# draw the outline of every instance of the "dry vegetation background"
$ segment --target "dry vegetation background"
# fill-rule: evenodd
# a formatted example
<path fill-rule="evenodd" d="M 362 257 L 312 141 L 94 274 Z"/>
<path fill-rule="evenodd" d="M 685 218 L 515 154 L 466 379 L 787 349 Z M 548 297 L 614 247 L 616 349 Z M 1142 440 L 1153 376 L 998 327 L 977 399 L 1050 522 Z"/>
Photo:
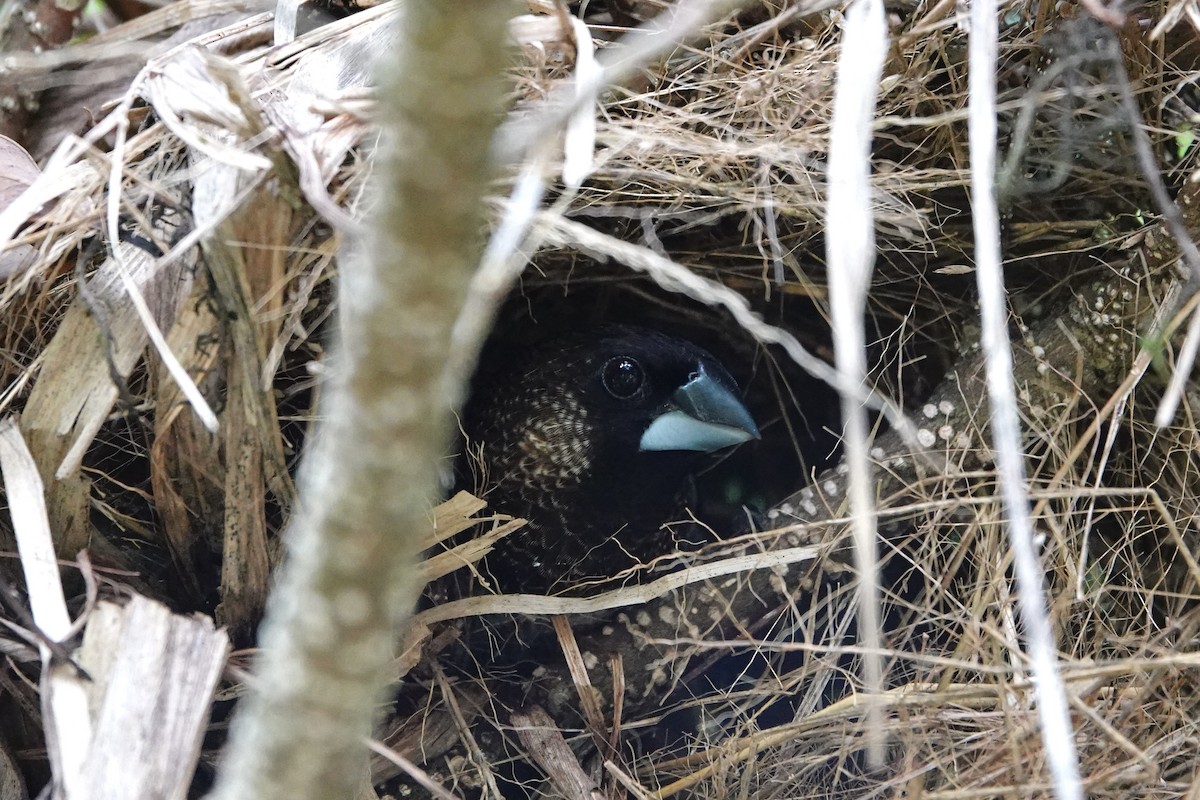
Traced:
<path fill-rule="evenodd" d="M 1050 793 L 989 454 L 978 349 L 967 172 L 965 14 L 954 1 L 890 3 L 890 39 L 877 111 L 872 172 L 879 256 L 867 321 L 876 388 L 906 411 L 918 430 L 915 443 L 881 425 L 876 443 L 884 589 L 887 767 L 866 767 L 852 571 L 845 564 L 844 476 L 836 469 L 836 397 L 795 366 L 796 346 L 829 357 L 824 240 L 825 165 L 842 15 L 833 4 L 758 2 L 730 14 L 604 94 L 597 113 L 596 168 L 578 192 L 555 187 L 532 227 L 518 298 L 501 309 L 500 331 L 519 340 L 538 328 L 610 319 L 646 321 L 683 330 L 716 350 L 744 383 L 765 439 L 716 471 L 711 490 L 759 507 L 770 530 L 734 539 L 698 557 L 708 580 L 607 595 L 594 605 L 554 598 L 535 608 L 494 598 L 422 611 L 395 670 L 400 699 L 382 715 L 380 738 L 454 794 L 748 797 L 1036 797 Z M 23 197 L 1 182 L 0 412 L 15 414 L 45 483 L 50 527 L 61 559 L 88 548 L 91 564 L 65 571 L 76 614 L 95 596 L 155 598 L 178 612 L 211 614 L 241 648 L 251 646 L 295 491 L 291 477 L 320 394 L 340 236 L 360 213 L 375 140 L 369 58 L 388 47 L 389 6 L 367 9 L 273 47 L 271 16 L 248 6 L 181 1 L 107 20 L 104 31 L 35 56 L 7 26 L 4 71 L 39 96 L 38 107 L 4 106 L 9 131 L 40 163 L 10 170 L 10 188 L 39 180 Z M 1200 13 L 1191 1 L 1111 8 L 1104 23 L 1073 2 L 1000 3 L 1000 202 L 1034 516 L 1087 795 L 1094 797 L 1200 797 L 1196 638 L 1200 636 L 1196 395 L 1189 381 L 1169 426 L 1154 426 L 1155 407 L 1174 369 L 1176 330 L 1193 323 L 1196 303 L 1134 153 L 1138 127 L 1195 237 Z M 614 2 L 532 9 L 515 23 L 513 118 L 520 119 L 573 73 L 578 50 L 567 15 L 581 12 L 602 50 L 667 4 Z M 0 727 L 8 768 L 35 794 L 48 775 L 35 647 L 18 633 L 4 634 Z M 481 614 L 520 610 L 559 615 L 529 633 L 544 668 L 535 673 L 454 654 Z M 225 670 L 193 791 L 205 788 L 242 673 Z M 211 434 L 169 372 L 168 349 L 221 422 Z M 483 509 L 465 501 L 442 509 L 434 537 L 448 541 Z M 379 792 L 407 792 L 412 773 L 379 756 L 372 775 Z M 461 567 L 468 549 L 426 561 L 428 579 Z M 30 629 L 19 592 L 6 591 L 11 623 Z M 501 215 L 511 180 L 490 201 Z M 766 324 L 746 331 L 747 309 Z M 128 284 L 148 303 L 139 316 Z M 166 345 L 149 341 L 151 319 Z"/>

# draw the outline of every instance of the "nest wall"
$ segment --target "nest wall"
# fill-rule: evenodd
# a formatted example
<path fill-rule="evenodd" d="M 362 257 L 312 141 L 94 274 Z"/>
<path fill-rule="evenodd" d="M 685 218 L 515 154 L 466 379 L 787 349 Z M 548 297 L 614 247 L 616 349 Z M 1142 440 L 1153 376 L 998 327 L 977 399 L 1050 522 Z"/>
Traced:
<path fill-rule="evenodd" d="M 250 643 L 295 494 L 290 478 L 316 412 L 335 303 L 333 283 L 345 217 L 360 213 L 375 139 L 361 61 L 378 43 L 386 6 L 349 17 L 277 48 L 217 26 L 202 49 L 162 56 L 125 88 L 114 114 L 131 126 L 91 129 L 83 138 L 43 129 L 40 149 L 64 142 L 43 169 L 61 180 L 54 200 L 29 219 L 13 242 L 34 254 L 33 264 L 0 282 L 0 409 L 18 412 L 42 465 L 65 558 L 89 544 L 112 592 L 140 591 L 182 609 L 207 611 Z M 712 480 L 767 514 L 839 460 L 836 398 L 775 348 L 761 347 L 729 316 L 669 291 L 622 259 L 622 244 L 644 246 L 742 295 L 760 316 L 828 359 L 831 350 L 824 255 L 825 168 L 841 27 L 839 9 L 763 3 L 721 21 L 601 99 L 595 171 L 576 194 L 554 186 L 528 268 L 500 316 L 496 341 L 524 340 L 583 322 L 634 321 L 678 329 L 717 351 L 743 382 L 767 436 Z M 1046 778 L 1011 593 L 1011 567 L 991 467 L 985 462 L 952 481 L 933 473 L 883 498 L 888 770 L 868 768 L 853 614 L 855 575 L 842 564 L 824 567 L 738 639 L 682 637 L 676 648 L 701 655 L 654 707 L 639 707 L 618 730 L 613 758 L 647 790 L 703 796 L 1043 795 Z M 1188 393 L 1172 428 L 1153 428 L 1154 382 L 1131 391 L 1100 434 L 1089 428 L 1112 396 L 1075 393 L 1055 407 L 1027 407 L 1028 468 L 1053 615 L 1091 796 L 1183 796 L 1194 791 L 1197 597 L 1194 394 Z M 1001 4 L 1000 75 L 1005 259 L 1016 337 L 1087 284 L 1132 269 L 1131 286 L 1153 271 L 1145 253 L 1162 235 L 1132 149 L 1132 125 L 1144 126 L 1172 191 L 1182 191 L 1196 168 L 1196 34 L 1184 21 L 1155 31 L 1170 9 L 1158 2 L 1132 10 L 1119 30 L 1098 25 L 1078 6 L 1041 0 Z M 878 101 L 872 167 L 878 260 L 867 316 L 875 385 L 913 414 L 976 342 L 966 134 L 966 26 L 952 3 L 914 2 L 889 6 L 890 45 Z M 216 437 L 197 422 L 138 321 L 108 249 L 119 247 L 173 351 L 224 422 Z M 552 28 L 514 62 L 513 114 L 526 114 L 572 71 L 575 49 L 566 30 Z M 500 700 L 478 709 L 498 752 L 527 756 Z M 418 669 L 412 719 L 428 719 L 459 692 Z M 426 764 L 451 786 L 471 791 L 478 768 L 444 754 Z M 585 11 L 601 40 L 621 25 L 612 3 Z M 29 707 L 12 702 L 7 735 L 32 744 Z M 828 553 L 845 548 L 844 525 L 835 512 L 818 532 Z M 588 734 L 564 730 L 585 767 L 604 761 Z M 1128 74 L 1141 119 L 1124 114 L 1115 57 Z M 123 232 L 104 246 L 106 205 L 115 193 Z M 549 792 L 542 772 L 516 770 L 510 780 Z M 233 546 L 228 531 L 251 530 L 252 553 Z M 500 210 L 508 181 L 495 188 Z"/>

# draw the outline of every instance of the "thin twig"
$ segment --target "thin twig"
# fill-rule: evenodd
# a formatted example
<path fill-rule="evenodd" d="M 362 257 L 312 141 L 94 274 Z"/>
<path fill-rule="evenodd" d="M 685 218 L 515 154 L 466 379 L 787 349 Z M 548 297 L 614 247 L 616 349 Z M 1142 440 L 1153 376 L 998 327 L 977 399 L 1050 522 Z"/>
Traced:
<path fill-rule="evenodd" d="M 1083 793 L 1065 689 L 1060 674 L 1047 607 L 1041 566 L 1035 550 L 1014 377 L 1012 347 L 1008 338 L 1006 296 L 1001 266 L 999 216 L 995 190 L 996 116 L 997 11 L 995 1 L 973 0 L 970 11 L 971 29 L 969 40 L 969 137 L 972 177 L 971 191 L 976 273 L 980 297 L 982 335 L 998 475 L 1015 567 L 1019 604 L 1031 654 L 1043 743 L 1059 800 L 1082 800 Z"/>

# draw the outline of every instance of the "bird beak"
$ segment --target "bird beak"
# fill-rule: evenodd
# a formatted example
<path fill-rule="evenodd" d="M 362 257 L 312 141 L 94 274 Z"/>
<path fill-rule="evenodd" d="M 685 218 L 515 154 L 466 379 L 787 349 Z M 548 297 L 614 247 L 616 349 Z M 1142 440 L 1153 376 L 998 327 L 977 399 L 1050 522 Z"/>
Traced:
<path fill-rule="evenodd" d="M 667 409 L 657 416 L 642 435 L 639 446 L 639 451 L 688 451 L 711 452 L 742 443 L 751 439 L 760 439 L 760 433 L 751 415 L 734 393 L 706 373 L 702 365 L 685 385 L 674 392 Z"/>

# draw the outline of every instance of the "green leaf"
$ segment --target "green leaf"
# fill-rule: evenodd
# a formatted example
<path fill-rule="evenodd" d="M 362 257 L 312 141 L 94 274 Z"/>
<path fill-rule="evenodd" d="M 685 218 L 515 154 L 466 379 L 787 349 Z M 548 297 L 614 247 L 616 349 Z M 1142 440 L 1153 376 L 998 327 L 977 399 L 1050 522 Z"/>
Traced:
<path fill-rule="evenodd" d="M 1194 130 L 1189 128 L 1177 132 L 1174 138 L 1176 149 L 1177 160 L 1182 160 L 1190 149 L 1195 141 L 1196 135 Z"/>

